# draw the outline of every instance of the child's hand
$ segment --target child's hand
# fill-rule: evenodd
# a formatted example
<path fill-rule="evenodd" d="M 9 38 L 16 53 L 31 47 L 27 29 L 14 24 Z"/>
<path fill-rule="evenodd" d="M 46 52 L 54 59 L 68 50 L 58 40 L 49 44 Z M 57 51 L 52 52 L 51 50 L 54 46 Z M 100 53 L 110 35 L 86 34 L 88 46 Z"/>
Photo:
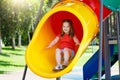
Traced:
<path fill-rule="evenodd" d="M 52 47 L 53 46 L 48 45 L 50 46 L 45 47 L 48 49 Z"/>

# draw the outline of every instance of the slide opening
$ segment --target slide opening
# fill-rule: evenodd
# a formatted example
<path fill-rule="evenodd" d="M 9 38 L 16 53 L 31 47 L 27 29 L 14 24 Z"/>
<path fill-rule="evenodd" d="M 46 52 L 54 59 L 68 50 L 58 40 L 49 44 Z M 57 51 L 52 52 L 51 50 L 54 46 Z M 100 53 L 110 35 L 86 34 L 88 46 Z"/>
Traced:
<path fill-rule="evenodd" d="M 56 49 L 59 44 L 59 43 L 52 47 L 53 48 L 48 49 L 46 48 L 55 37 L 59 34 L 60 34 L 62 25 L 62 20 L 65 19 L 70 19 L 72 20 L 75 33 L 75 34 L 78 38 L 80 42 L 81 41 L 83 36 L 83 28 L 81 23 L 79 19 L 72 13 L 65 11 L 58 11 L 60 12 L 56 12 L 49 16 L 48 19 L 44 20 L 46 21 L 42 23 L 44 24 L 38 24 L 38 28 L 40 25 L 41 29 L 38 31 L 37 32 L 37 37 L 35 34 L 32 40 L 32 44 L 31 42 L 29 46 L 28 45 L 29 49 L 27 51 L 28 54 L 26 56 L 27 63 L 29 63 L 28 65 L 31 70 L 35 73 L 41 76 L 46 77 L 55 77 L 59 75 L 57 74 L 61 75 L 63 75 L 58 73 L 60 73 L 64 71 L 64 70 L 57 72 L 53 71 L 53 69 L 56 65 L 55 52 Z M 74 58 L 69 62 L 71 63 Z"/>
<path fill-rule="evenodd" d="M 43 25 L 39 33 L 38 33 L 36 44 L 35 44 L 37 47 L 39 47 L 39 48 L 37 48 L 38 50 L 36 50 L 37 52 L 35 54 L 39 54 L 35 57 L 39 59 L 43 59 L 38 61 L 40 61 L 39 64 L 36 64 L 35 67 L 36 68 L 36 66 L 38 66 L 39 65 L 38 69 L 45 70 L 45 71 L 42 72 L 46 72 L 48 74 L 48 73 L 54 72 L 52 71 L 52 68 L 54 68 L 55 65 L 56 65 L 56 60 L 55 60 L 55 50 L 59 44 L 59 43 L 50 49 L 45 49 L 49 44 L 57 35 L 60 34 L 61 31 L 61 27 L 62 27 L 62 21 L 63 19 L 71 19 L 73 23 L 73 27 L 74 27 L 75 34 L 78 38 L 80 42 L 82 40 L 82 36 L 83 36 L 83 28 L 82 28 L 81 22 L 79 20 L 75 15 L 69 12 L 66 11 L 60 11 L 53 14 L 48 18 Z M 40 44 L 37 43 L 38 41 Z M 49 65 L 49 70 L 47 68 L 48 68 Z M 45 66 L 47 67 L 45 68 Z M 46 71 L 45 69 L 47 69 Z M 41 61 L 44 60 L 44 61 Z M 41 64 L 42 64 L 42 67 Z M 48 65 L 48 66 L 45 65 Z M 43 62 L 45 62 L 43 63 Z"/>

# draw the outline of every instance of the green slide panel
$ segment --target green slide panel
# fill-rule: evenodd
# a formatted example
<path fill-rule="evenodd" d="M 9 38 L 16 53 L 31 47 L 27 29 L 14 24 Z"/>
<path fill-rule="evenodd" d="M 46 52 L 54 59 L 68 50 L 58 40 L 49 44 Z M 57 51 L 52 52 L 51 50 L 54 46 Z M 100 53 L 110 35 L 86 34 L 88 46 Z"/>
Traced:
<path fill-rule="evenodd" d="M 120 11 L 120 0 L 103 0 L 105 6 L 113 11 Z"/>

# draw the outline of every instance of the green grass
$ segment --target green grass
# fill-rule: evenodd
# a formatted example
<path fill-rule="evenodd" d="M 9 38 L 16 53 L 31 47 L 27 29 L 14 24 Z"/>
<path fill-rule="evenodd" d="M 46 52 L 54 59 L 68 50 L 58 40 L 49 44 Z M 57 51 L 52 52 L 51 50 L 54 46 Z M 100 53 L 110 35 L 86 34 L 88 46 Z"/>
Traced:
<path fill-rule="evenodd" d="M 2 49 L 2 54 L 0 54 L 0 74 L 11 72 L 16 70 L 23 69 L 25 65 L 25 61 L 24 57 L 25 51 L 25 47 L 16 47 L 16 49 L 14 50 L 10 48 L 12 47 L 6 47 Z"/>
<path fill-rule="evenodd" d="M 98 49 L 100 47 L 96 46 L 88 46 L 88 47 L 81 57 L 80 58 L 77 63 L 76 66 L 83 66 L 92 56 Z"/>
<path fill-rule="evenodd" d="M 24 69 L 25 63 L 25 56 L 24 58 L 25 52 L 25 47 L 16 47 L 16 49 L 14 50 L 10 48 L 12 47 L 6 47 L 2 49 L 2 52 L 4 53 L 0 54 L 0 74 L 2 74 L 15 71 L 17 70 Z M 98 46 L 94 46 L 94 47 L 89 46 L 86 50 L 85 52 L 81 57 L 77 63 L 76 66 L 83 66 L 88 59 L 95 53 L 98 48 Z"/>

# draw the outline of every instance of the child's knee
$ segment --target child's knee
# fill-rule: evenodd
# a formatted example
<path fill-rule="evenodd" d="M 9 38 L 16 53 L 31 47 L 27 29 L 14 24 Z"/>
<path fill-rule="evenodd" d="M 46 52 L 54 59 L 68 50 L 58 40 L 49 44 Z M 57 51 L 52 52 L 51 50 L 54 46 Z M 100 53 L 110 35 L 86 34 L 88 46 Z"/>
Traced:
<path fill-rule="evenodd" d="M 61 51 L 58 47 L 56 50 L 56 53 L 61 53 Z"/>
<path fill-rule="evenodd" d="M 64 52 L 69 52 L 69 49 L 68 48 L 64 48 Z"/>

